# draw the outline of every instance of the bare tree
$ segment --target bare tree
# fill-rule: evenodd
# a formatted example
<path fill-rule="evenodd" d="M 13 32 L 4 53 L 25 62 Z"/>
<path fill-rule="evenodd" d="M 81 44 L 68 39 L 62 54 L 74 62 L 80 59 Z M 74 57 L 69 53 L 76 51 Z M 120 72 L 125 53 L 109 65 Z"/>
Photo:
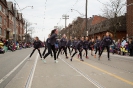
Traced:
<path fill-rule="evenodd" d="M 109 24 L 109 26 L 113 26 L 112 29 L 108 29 L 108 31 L 112 32 L 114 36 L 114 37 L 116 41 L 116 34 L 118 30 L 120 25 L 121 25 L 118 18 L 119 17 L 125 14 L 126 10 L 127 9 L 123 7 L 126 5 L 126 0 L 108 0 L 110 1 L 105 4 L 104 3 L 104 7 L 102 11 L 103 11 L 103 16 L 111 20 L 108 21 L 110 21 Z"/>

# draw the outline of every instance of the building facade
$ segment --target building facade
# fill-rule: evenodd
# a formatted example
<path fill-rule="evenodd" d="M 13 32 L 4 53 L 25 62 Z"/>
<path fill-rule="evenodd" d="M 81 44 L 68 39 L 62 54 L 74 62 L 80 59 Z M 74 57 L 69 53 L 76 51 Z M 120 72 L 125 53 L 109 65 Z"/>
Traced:
<path fill-rule="evenodd" d="M 127 0 L 127 33 L 129 37 L 133 37 L 133 3 L 132 5 L 133 1 L 133 0 Z"/>
<path fill-rule="evenodd" d="M 14 38 L 15 34 L 14 25 L 16 25 L 16 39 L 20 41 L 24 40 L 23 39 L 24 33 L 24 28 L 25 22 L 22 16 L 22 13 L 20 13 L 17 11 L 16 10 L 17 15 L 15 20 L 14 19 L 15 15 L 14 6 L 12 2 L 8 2 L 5 0 L 0 0 L 0 37 L 7 39 L 14 39 L 15 37 Z M 14 21 L 16 20 L 16 24 L 14 24 Z"/>

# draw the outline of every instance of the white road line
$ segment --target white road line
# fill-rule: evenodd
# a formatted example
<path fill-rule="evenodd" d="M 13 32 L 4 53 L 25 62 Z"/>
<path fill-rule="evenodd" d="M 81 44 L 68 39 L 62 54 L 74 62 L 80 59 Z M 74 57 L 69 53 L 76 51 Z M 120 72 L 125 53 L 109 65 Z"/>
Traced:
<path fill-rule="evenodd" d="M 34 64 L 31 71 L 26 84 L 25 87 L 26 88 L 31 88 L 32 84 L 33 78 L 35 71 L 38 59 L 39 55 L 40 54 L 37 54 Z"/>
<path fill-rule="evenodd" d="M 84 75 L 83 72 L 80 71 L 71 65 L 63 59 L 60 58 L 61 60 L 74 70 L 86 79 L 98 88 L 106 88 L 102 86 L 99 84 L 99 83 L 92 79 L 87 75 Z"/>
<path fill-rule="evenodd" d="M 16 70 L 26 61 L 29 56 L 29 55 L 21 62 L 12 70 L 0 80 L 0 84 L 5 80 Z"/>

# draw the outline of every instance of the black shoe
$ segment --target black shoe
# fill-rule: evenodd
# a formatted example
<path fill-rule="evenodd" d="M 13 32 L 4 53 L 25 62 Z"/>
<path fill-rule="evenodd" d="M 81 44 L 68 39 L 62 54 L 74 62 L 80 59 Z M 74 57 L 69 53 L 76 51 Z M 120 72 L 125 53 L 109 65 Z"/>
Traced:
<path fill-rule="evenodd" d="M 68 56 L 65 58 L 68 59 Z"/>
<path fill-rule="evenodd" d="M 72 61 L 72 58 L 69 60 Z"/>

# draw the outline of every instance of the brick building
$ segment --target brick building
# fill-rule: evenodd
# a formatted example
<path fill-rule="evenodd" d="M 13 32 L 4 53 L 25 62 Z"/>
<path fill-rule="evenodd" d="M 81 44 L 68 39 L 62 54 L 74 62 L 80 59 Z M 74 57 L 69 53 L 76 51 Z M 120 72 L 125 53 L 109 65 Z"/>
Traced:
<path fill-rule="evenodd" d="M 7 9 L 8 9 L 6 0 L 0 0 L 0 36 L 5 38 L 6 36 L 7 22 Z"/>
<path fill-rule="evenodd" d="M 133 3 L 133 0 L 127 0 L 127 5 L 130 5 L 128 6 L 127 7 L 127 33 L 129 36 L 130 38 L 132 36 L 133 38 L 133 5 L 130 4 Z"/>
<path fill-rule="evenodd" d="M 15 13 L 13 4 L 12 2 L 8 2 L 5 0 L 0 0 L 0 37 L 2 37 L 8 39 L 14 39 L 15 32 L 14 27 L 14 17 Z M 17 16 L 15 20 L 16 20 L 16 32 L 17 40 L 21 40 L 19 41 L 23 40 L 24 32 L 24 27 L 25 23 L 24 25 L 25 22 L 22 16 L 22 13 L 19 13 L 17 10 L 16 14 L 17 12 Z"/>

